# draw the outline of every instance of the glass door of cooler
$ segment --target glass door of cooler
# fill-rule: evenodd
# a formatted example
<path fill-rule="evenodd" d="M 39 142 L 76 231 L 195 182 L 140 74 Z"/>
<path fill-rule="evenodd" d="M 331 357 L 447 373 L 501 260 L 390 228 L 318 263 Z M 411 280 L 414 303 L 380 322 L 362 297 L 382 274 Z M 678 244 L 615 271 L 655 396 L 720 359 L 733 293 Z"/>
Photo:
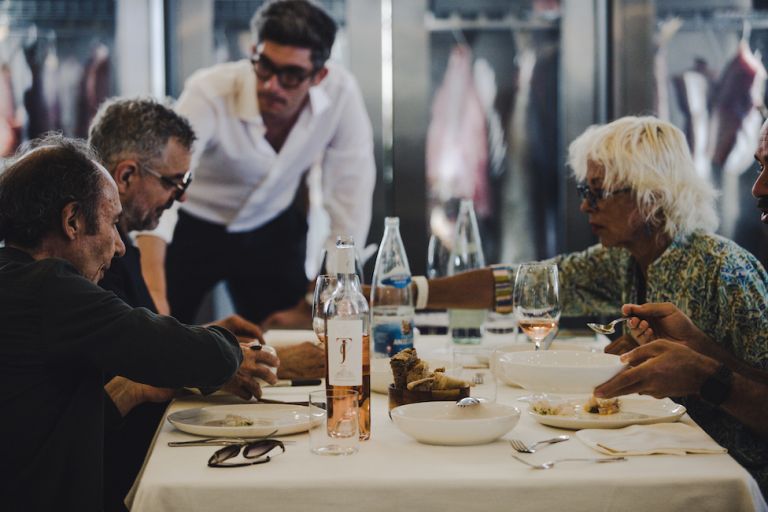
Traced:
<path fill-rule="evenodd" d="M 12 154 L 20 143 L 52 130 L 63 132 L 67 136 L 86 137 L 90 120 L 103 100 L 113 95 L 162 92 L 163 86 L 153 82 L 153 77 L 162 78 L 164 70 L 156 68 L 153 76 L 151 55 L 157 54 L 152 45 L 160 40 L 150 33 L 151 27 L 163 26 L 157 22 L 162 15 L 162 2 L 154 0 L 27 0 L 0 2 L 0 157 Z"/>
<path fill-rule="evenodd" d="M 383 37 L 384 44 L 391 44 L 391 61 L 383 61 L 384 74 L 392 77 L 392 105 L 384 108 L 384 118 L 392 118 L 391 160 L 385 155 L 384 182 L 390 186 L 394 213 L 400 216 L 403 235 L 414 271 L 442 275 L 460 199 L 473 198 L 487 262 L 517 262 L 548 257 L 565 250 L 582 249 L 593 240 L 579 213 L 575 190 L 564 164 L 567 145 L 576 135 L 605 115 L 604 71 L 599 52 L 605 33 L 605 9 L 602 2 L 557 0 L 477 1 L 432 0 L 428 1 L 383 2 L 391 7 L 391 35 Z"/>

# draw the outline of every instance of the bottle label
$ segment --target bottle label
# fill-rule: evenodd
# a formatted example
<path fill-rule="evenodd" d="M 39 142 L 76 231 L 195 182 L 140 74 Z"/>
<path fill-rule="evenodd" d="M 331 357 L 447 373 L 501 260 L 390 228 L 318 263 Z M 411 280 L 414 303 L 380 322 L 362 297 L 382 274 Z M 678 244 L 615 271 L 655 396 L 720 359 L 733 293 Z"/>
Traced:
<path fill-rule="evenodd" d="M 329 319 L 327 323 L 327 344 L 328 384 L 336 386 L 358 386 L 363 384 L 363 320 L 352 320 Z"/>
<path fill-rule="evenodd" d="M 406 317 L 395 318 L 389 317 L 380 323 L 377 323 L 375 317 L 373 326 L 374 352 L 379 356 L 384 355 L 390 357 L 407 348 L 413 348 L 413 317 Z"/>
<path fill-rule="evenodd" d="M 393 273 L 382 277 L 381 283 L 386 286 L 392 286 L 399 289 L 402 289 L 408 286 L 411 282 L 411 277 L 409 274 Z"/>

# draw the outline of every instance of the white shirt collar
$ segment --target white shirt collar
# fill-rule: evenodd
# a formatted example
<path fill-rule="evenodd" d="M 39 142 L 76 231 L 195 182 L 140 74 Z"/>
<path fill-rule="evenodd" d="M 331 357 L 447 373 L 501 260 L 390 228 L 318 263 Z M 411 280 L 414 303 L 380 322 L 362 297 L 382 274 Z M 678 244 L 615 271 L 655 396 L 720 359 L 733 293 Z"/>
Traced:
<path fill-rule="evenodd" d="M 314 86 L 309 89 L 309 104 L 310 112 L 314 115 L 318 115 L 330 107 L 330 99 L 327 93 L 318 85 Z"/>
<path fill-rule="evenodd" d="M 251 66 L 249 64 L 247 73 L 242 74 L 238 79 L 239 83 L 235 87 L 237 92 L 234 98 L 232 109 L 232 116 L 238 117 L 247 122 L 263 124 L 263 121 L 259 111 L 256 90 L 256 77 Z"/>

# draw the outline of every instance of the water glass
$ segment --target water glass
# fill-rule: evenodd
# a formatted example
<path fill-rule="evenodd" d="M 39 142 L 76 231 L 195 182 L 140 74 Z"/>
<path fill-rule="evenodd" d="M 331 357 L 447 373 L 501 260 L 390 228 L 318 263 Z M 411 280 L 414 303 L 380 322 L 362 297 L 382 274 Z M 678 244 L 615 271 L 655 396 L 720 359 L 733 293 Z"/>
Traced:
<path fill-rule="evenodd" d="M 336 275 L 322 274 L 317 277 L 313 296 L 312 323 L 313 329 L 318 338 L 321 343 L 325 343 L 325 306 L 328 300 L 331 296 L 336 287 L 337 280 Z"/>
<path fill-rule="evenodd" d="M 310 451 L 319 455 L 351 455 L 357 453 L 359 448 L 358 399 L 358 392 L 354 390 L 341 389 L 311 391 L 309 395 L 310 435 Z"/>
<path fill-rule="evenodd" d="M 491 369 L 491 358 L 493 349 L 486 347 L 466 345 L 461 347 L 454 345 L 452 352 L 452 361 L 451 372 L 452 376 L 470 383 L 470 396 L 484 399 L 490 402 L 496 402 L 496 379 Z"/>

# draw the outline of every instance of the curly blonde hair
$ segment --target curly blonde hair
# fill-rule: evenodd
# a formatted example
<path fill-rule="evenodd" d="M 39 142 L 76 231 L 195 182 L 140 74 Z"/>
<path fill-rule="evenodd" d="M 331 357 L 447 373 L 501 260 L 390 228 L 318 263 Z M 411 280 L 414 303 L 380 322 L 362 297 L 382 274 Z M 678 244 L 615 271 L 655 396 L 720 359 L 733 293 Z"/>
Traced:
<path fill-rule="evenodd" d="M 648 225 L 660 230 L 671 238 L 687 235 L 698 230 L 712 232 L 716 230 L 719 222 L 716 210 L 717 191 L 709 182 L 697 175 L 695 167 L 684 134 L 674 125 L 651 116 L 641 117 L 627 116 L 604 125 L 593 125 L 569 145 L 568 163 L 576 179 L 581 182 L 586 181 L 587 165 L 590 160 L 602 166 L 605 174 L 602 186 L 606 197 L 614 190 L 630 187 L 637 202 L 638 210 Z"/>

